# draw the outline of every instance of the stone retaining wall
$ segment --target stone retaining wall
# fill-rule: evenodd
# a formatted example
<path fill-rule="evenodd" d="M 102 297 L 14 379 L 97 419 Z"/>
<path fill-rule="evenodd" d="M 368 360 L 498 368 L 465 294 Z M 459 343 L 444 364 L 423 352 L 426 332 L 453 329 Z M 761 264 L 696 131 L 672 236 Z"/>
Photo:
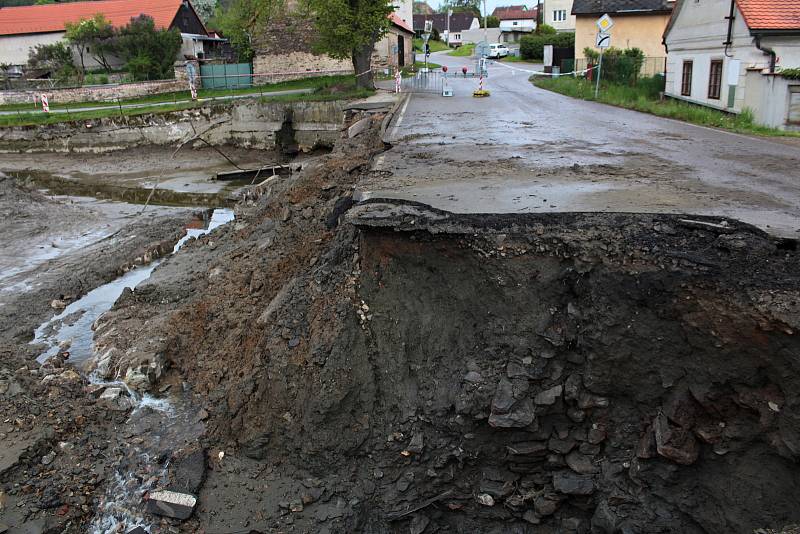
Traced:
<path fill-rule="evenodd" d="M 300 149 L 305 151 L 322 146 L 332 146 L 340 134 L 346 101 L 319 102 L 263 103 L 256 99 L 232 104 L 222 104 L 175 112 L 95 119 L 34 126 L 19 126 L 0 129 L 0 152 L 106 152 L 148 145 L 173 145 L 190 140 L 199 132 L 207 142 L 215 145 L 232 144 L 245 148 L 270 149 L 275 147 L 276 135 L 287 120 L 291 121 L 295 139 Z"/>
<path fill-rule="evenodd" d="M 253 60 L 253 72 L 259 83 L 268 83 L 300 79 L 322 75 L 334 72 L 343 74 L 348 73 L 353 73 L 353 66 L 351 61 L 334 59 L 326 55 L 316 55 L 312 53 L 303 51 L 292 51 L 294 52 L 273 54 L 265 53 L 258 53 Z"/>
<path fill-rule="evenodd" d="M 46 93 L 51 104 L 64 103 L 91 102 L 114 102 L 118 99 L 122 100 L 135 98 L 149 95 L 179 91 L 188 91 L 188 76 L 186 72 L 186 61 L 175 64 L 175 79 L 121 84 L 116 84 L 50 89 L 0 91 L 0 105 L 17 104 L 33 104 L 34 98 Z M 200 73 L 195 60 L 195 72 Z"/>

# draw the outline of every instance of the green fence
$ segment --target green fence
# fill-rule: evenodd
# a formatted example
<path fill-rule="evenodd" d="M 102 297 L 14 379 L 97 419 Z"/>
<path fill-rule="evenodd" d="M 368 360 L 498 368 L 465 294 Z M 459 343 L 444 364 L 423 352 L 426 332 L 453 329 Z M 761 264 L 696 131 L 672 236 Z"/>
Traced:
<path fill-rule="evenodd" d="M 203 89 L 219 89 L 223 88 L 228 89 L 247 88 L 253 86 L 252 66 L 248 63 L 240 63 L 238 64 L 220 64 L 202 65 L 200 69 L 200 73 Z"/>

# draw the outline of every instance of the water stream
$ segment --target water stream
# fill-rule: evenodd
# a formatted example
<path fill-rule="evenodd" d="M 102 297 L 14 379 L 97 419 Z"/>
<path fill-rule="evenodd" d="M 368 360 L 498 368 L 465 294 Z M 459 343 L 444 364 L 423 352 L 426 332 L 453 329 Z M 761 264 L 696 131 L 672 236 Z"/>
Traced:
<path fill-rule="evenodd" d="M 93 534 L 123 533 L 137 526 L 147 527 L 141 508 L 142 494 L 165 482 L 167 461 L 158 461 L 163 452 L 174 448 L 199 434 L 201 427 L 181 391 L 167 399 L 157 398 L 148 394 L 141 395 L 129 388 L 125 383 L 104 381 L 94 372 L 88 376 L 90 383 L 122 389 L 133 408 L 122 431 L 135 436 L 147 436 L 146 440 L 137 440 L 108 481 L 106 490 L 89 531 Z M 132 289 L 149 277 L 163 259 L 159 259 L 146 266 L 133 269 L 118 278 L 91 291 L 83 297 L 67 306 L 63 311 L 37 328 L 32 344 L 44 344 L 47 348 L 36 360 L 43 364 L 66 346 L 70 352 L 68 363 L 81 369 L 94 354 L 94 332 L 91 327 L 97 319 L 112 307 L 126 287 Z M 234 220 L 234 212 L 229 209 L 215 209 L 205 229 L 187 229 L 187 234 L 178 241 L 173 249 L 173 255 L 189 240 L 209 233 L 215 229 Z"/>

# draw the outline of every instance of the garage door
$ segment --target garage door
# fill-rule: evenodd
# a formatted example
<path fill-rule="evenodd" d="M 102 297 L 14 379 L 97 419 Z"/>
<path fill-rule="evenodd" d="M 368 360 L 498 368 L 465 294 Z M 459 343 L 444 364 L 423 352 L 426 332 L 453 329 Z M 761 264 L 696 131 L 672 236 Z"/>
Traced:
<path fill-rule="evenodd" d="M 790 94 L 789 111 L 788 122 L 791 124 L 800 124 L 800 85 L 789 86 Z"/>

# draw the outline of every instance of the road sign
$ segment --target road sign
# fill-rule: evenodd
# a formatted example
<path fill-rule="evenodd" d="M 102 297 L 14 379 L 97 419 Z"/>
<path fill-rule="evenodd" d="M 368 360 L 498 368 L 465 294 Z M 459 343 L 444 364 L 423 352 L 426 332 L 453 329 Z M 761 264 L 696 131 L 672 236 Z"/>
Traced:
<path fill-rule="evenodd" d="M 432 33 L 433 25 L 433 21 L 431 20 L 426 20 L 425 22 L 424 29 L 424 33 L 428 33 L 428 34 Z"/>
<path fill-rule="evenodd" d="M 605 14 L 596 21 L 596 25 L 601 32 L 606 32 L 610 30 L 614 26 L 614 22 L 612 18 L 607 14 Z"/>
<path fill-rule="evenodd" d="M 611 44 L 611 35 L 607 33 L 600 31 L 602 32 L 598 32 L 596 39 L 596 46 L 602 49 L 609 48 Z"/>
<path fill-rule="evenodd" d="M 486 41 L 482 41 L 477 43 L 475 47 L 475 55 L 479 58 L 484 58 L 489 56 L 490 49 L 489 45 Z"/>

